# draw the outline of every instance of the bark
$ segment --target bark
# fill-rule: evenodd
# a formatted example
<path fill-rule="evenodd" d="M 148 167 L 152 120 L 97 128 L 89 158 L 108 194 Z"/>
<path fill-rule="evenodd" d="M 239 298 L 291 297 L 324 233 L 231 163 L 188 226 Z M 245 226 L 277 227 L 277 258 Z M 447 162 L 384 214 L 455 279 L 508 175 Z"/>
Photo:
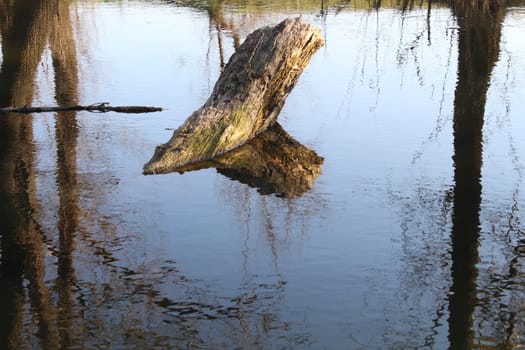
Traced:
<path fill-rule="evenodd" d="M 167 173 L 189 164 L 212 159 L 246 143 L 275 123 L 287 97 L 314 53 L 322 46 L 323 40 L 319 30 L 303 22 L 301 18 L 287 19 L 273 27 L 264 27 L 250 34 L 230 59 L 218 80 L 211 95 L 205 104 L 191 115 L 174 133 L 171 139 L 166 143 L 157 147 L 152 158 L 144 167 L 144 174 Z"/>

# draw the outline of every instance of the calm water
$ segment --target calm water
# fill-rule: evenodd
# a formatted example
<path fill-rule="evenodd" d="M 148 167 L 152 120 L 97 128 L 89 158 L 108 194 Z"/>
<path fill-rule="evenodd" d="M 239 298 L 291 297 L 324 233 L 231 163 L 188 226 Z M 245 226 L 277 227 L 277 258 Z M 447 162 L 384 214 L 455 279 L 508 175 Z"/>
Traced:
<path fill-rule="evenodd" d="M 299 1 L 242 2 L 238 1 L 113 2 L 91 1 L 0 1 L 1 37 L 0 104 L 4 106 L 89 104 L 107 101 L 114 105 L 148 105 L 165 107 L 164 112 L 140 115 L 76 112 L 25 115 L 2 113 L 0 121 L 0 349 L 39 348 L 308 349 L 525 348 L 525 179 L 525 44 L 525 3 L 516 2 L 489 16 L 435 4 L 404 11 L 387 3 L 375 11 L 360 3 Z M 280 124 L 292 137 L 324 158 L 321 173 L 307 192 L 291 195 L 268 194 L 208 169 L 180 174 L 142 176 L 142 165 L 150 159 L 156 145 L 167 141 L 176 127 L 208 98 L 222 65 L 252 30 L 298 14 L 322 30 L 326 43 L 313 58 L 279 116 Z"/>

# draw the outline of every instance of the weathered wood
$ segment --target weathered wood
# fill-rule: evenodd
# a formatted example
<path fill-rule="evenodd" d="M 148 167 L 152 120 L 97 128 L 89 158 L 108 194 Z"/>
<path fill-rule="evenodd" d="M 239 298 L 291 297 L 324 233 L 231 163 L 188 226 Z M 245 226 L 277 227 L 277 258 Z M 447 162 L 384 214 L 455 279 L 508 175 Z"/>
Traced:
<path fill-rule="evenodd" d="M 260 194 L 276 194 L 281 197 L 291 198 L 302 195 L 311 189 L 314 181 L 320 173 L 323 158 L 294 139 L 276 122 L 274 125 L 245 144 L 225 154 L 208 161 L 200 162 L 174 169 L 180 173 L 208 168 L 216 168 L 219 173 L 225 176 L 258 189 Z"/>
<path fill-rule="evenodd" d="M 168 142 L 157 147 L 152 158 L 144 167 L 144 174 L 165 173 L 182 166 L 204 160 L 208 160 L 225 153 L 249 141 L 275 123 L 287 97 L 314 53 L 322 46 L 323 42 L 320 31 L 312 26 L 303 22 L 301 18 L 285 20 L 273 27 L 264 27 L 253 32 L 231 57 L 218 80 L 211 95 L 205 104 L 191 115 L 174 133 Z"/>
<path fill-rule="evenodd" d="M 11 112 L 27 114 L 34 113 L 52 112 L 71 111 L 84 111 L 99 112 L 103 113 L 113 111 L 111 112 L 128 113 L 145 113 L 162 111 L 162 108 L 149 106 L 111 106 L 106 102 L 84 106 L 80 105 L 66 106 L 54 106 L 32 107 L 6 107 L 0 108 L 0 112 Z"/>

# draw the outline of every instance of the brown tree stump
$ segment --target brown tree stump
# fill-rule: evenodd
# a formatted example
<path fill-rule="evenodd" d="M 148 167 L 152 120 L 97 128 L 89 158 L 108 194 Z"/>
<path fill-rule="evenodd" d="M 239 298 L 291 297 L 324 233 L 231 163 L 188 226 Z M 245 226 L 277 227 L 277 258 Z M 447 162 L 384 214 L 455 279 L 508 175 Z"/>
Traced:
<path fill-rule="evenodd" d="M 273 27 L 265 27 L 252 32 L 232 56 L 219 78 L 208 101 L 190 116 L 174 133 L 168 142 L 157 147 L 151 160 L 144 165 L 144 174 L 166 173 L 174 171 L 183 166 L 201 161 L 210 160 L 242 145 L 252 139 L 275 123 L 287 97 L 314 53 L 324 44 L 320 31 L 312 26 L 303 22 L 301 18 L 285 20 Z"/>

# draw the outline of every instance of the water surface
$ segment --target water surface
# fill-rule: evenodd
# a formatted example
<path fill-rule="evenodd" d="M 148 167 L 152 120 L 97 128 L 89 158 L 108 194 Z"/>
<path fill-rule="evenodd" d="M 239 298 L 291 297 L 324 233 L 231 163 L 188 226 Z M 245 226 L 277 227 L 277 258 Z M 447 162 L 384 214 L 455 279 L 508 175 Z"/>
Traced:
<path fill-rule="evenodd" d="M 0 104 L 4 106 L 88 104 L 107 101 L 115 105 L 148 105 L 164 107 L 162 113 L 134 115 L 76 112 L 23 115 L 3 112 L 0 121 L 0 348 L 59 348 L 295 349 L 521 348 L 525 334 L 525 240 L 523 229 L 525 124 L 525 48 L 521 42 L 525 26 L 525 4 L 516 1 L 490 17 L 437 3 L 403 7 L 386 3 L 379 6 L 343 1 L 242 2 L 238 1 L 113 2 L 81 1 L 71 3 L 41 0 L 32 3 L 0 1 L 1 36 Z M 308 191 L 288 196 L 270 193 L 223 175 L 212 168 L 180 174 L 142 176 L 142 167 L 157 145 L 167 141 L 175 128 L 204 103 L 229 56 L 252 30 L 296 15 L 322 29 L 325 45 L 315 54 L 286 103 L 278 121 L 291 137 L 324 158 L 320 173 Z"/>

